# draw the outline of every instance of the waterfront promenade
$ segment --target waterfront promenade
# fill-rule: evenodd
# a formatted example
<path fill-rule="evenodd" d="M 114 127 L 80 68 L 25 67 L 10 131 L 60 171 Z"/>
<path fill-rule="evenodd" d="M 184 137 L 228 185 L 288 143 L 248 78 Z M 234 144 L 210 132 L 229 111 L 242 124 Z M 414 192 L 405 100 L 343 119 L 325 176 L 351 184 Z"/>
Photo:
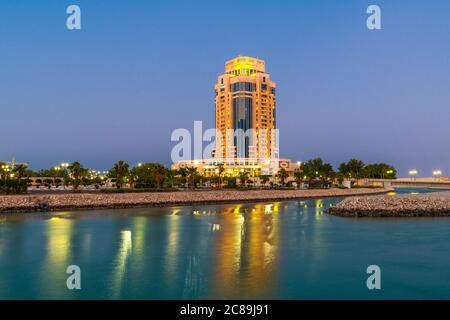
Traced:
<path fill-rule="evenodd" d="M 335 197 L 342 197 L 385 193 L 390 190 L 379 188 L 363 188 L 361 189 L 328 189 L 306 190 L 251 190 L 247 191 L 231 190 L 199 191 L 161 192 L 111 194 L 95 193 L 72 193 L 37 195 L 6 195 L 0 196 L 0 213 L 13 212 L 35 212 L 39 211 L 44 212 L 60 210 L 99 208 L 118 208 L 148 206 L 169 206 L 222 203 L 245 202 L 275 201 L 318 198 Z"/>

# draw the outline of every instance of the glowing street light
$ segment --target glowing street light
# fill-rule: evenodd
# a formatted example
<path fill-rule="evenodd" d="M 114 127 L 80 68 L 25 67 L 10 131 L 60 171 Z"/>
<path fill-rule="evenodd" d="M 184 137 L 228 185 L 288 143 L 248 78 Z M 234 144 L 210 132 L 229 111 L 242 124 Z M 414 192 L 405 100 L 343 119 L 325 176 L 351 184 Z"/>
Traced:
<path fill-rule="evenodd" d="M 433 170 L 433 174 L 437 179 L 441 178 L 439 177 L 442 176 L 442 171 L 440 170 L 435 170 L 434 172 Z"/>
<path fill-rule="evenodd" d="M 388 176 L 393 174 L 395 172 L 392 170 L 387 170 L 386 173 Z M 383 177 L 384 179 L 384 175 L 383 173 Z"/>
<path fill-rule="evenodd" d="M 59 167 L 64 168 L 62 169 L 66 169 L 70 166 L 69 163 L 65 162 L 63 163 L 61 163 Z"/>
<path fill-rule="evenodd" d="M 410 170 L 409 173 L 410 176 L 411 174 L 413 181 L 415 178 L 416 175 L 417 177 L 418 171 L 416 170 Z"/>

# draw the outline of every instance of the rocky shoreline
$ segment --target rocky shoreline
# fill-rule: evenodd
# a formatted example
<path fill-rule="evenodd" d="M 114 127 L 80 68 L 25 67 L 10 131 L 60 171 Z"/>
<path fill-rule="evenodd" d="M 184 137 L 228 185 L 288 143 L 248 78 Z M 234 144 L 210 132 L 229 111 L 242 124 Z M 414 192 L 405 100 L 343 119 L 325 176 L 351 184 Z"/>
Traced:
<path fill-rule="evenodd" d="M 106 194 L 98 193 L 87 193 L 32 195 L 4 195 L 0 196 L 0 213 L 37 212 L 47 212 L 61 210 L 92 209 L 103 208 L 129 208 L 127 207 L 192 205 L 242 202 L 276 201 L 319 198 L 336 197 L 344 197 L 372 194 L 382 194 L 388 192 L 389 190 L 377 188 L 368 188 L 366 189 L 336 189 L 314 190 L 255 190 L 247 191 L 229 190 L 207 191 L 193 191 L 171 192 L 139 193 Z"/>
<path fill-rule="evenodd" d="M 330 208 L 325 212 L 329 214 L 346 217 L 427 217 L 450 216 L 450 192 L 433 193 L 412 195 L 382 196 L 372 196 L 354 197 L 345 199 L 337 205 Z"/>

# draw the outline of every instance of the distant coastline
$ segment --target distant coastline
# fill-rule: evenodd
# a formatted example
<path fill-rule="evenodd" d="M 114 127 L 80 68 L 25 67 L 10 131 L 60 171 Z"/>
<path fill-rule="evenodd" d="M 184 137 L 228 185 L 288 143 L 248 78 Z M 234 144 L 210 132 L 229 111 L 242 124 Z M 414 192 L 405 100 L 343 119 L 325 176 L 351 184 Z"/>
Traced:
<path fill-rule="evenodd" d="M 163 206 L 181 206 L 249 202 L 281 201 L 337 197 L 343 197 L 367 195 L 384 194 L 392 190 L 380 188 L 342 189 L 334 188 L 330 189 L 298 190 L 251 190 L 247 191 L 227 190 L 197 191 L 132 193 L 116 194 L 92 193 L 72 193 L 35 195 L 0 195 L 0 214 L 13 213 L 50 212 L 61 210 L 96 209 L 103 208 L 152 207 Z"/>

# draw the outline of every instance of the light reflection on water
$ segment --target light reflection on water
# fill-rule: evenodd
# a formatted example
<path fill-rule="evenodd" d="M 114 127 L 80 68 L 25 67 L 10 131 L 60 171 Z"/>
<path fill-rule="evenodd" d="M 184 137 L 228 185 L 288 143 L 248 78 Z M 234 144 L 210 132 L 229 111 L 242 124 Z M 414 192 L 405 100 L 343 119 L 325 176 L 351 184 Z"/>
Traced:
<path fill-rule="evenodd" d="M 32 218 L 22 215 L 10 217 L 0 225 L 0 298 L 55 299 L 81 298 L 86 299 L 225 299 L 269 298 L 284 299 L 334 298 L 435 298 L 450 297 L 450 286 L 439 279 L 447 275 L 450 281 L 450 259 L 446 253 L 450 250 L 448 231 L 450 219 L 348 219 L 325 215 L 324 211 L 340 199 L 313 200 L 248 204 L 88 211 L 60 213 Z M 375 295 L 365 288 L 366 275 L 365 268 L 371 264 L 381 265 L 384 274 L 383 291 Z M 82 291 L 66 290 L 66 267 L 71 264 L 79 265 L 82 271 Z M 436 277 L 432 276 L 434 270 L 438 270 Z M 427 278 L 422 276 L 426 269 Z"/>

